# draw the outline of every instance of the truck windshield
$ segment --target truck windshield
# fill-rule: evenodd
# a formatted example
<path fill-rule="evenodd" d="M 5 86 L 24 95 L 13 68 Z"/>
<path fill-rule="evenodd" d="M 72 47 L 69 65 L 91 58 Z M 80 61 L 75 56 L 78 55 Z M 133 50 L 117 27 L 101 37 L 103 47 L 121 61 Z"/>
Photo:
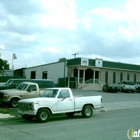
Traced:
<path fill-rule="evenodd" d="M 23 90 L 25 90 L 27 88 L 28 84 L 22 83 L 18 85 L 16 89 Z"/>
<path fill-rule="evenodd" d="M 130 85 L 135 85 L 135 83 L 130 81 L 126 81 L 124 82 L 123 83 L 123 84 Z"/>
<path fill-rule="evenodd" d="M 6 85 L 12 85 L 14 81 L 9 79 L 5 84 Z"/>
<path fill-rule="evenodd" d="M 41 97 L 44 97 L 55 98 L 58 92 L 58 89 L 47 89 L 43 91 L 41 95 Z"/>

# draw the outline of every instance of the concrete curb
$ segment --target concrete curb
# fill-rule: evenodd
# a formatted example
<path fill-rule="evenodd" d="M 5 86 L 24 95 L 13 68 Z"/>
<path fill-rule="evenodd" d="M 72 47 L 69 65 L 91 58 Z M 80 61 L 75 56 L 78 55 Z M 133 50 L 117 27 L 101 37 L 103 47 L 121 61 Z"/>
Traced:
<path fill-rule="evenodd" d="M 13 115 L 0 113 L 0 119 L 2 119 L 9 118 L 7 119 L 11 118 L 15 118 L 15 116 Z"/>
<path fill-rule="evenodd" d="M 102 109 L 105 111 L 109 111 L 118 110 L 127 109 L 140 108 L 140 101 L 130 101 L 126 102 L 121 102 L 107 103 L 103 103 L 104 108 Z"/>

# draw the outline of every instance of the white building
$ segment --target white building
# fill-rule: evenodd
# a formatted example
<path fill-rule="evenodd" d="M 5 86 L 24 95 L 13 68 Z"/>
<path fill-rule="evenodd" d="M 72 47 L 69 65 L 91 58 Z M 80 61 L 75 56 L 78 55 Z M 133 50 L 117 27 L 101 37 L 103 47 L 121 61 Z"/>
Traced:
<path fill-rule="evenodd" d="M 76 58 L 72 59 L 71 59 L 64 62 L 58 62 L 32 67 L 25 69 L 25 75 L 26 79 L 51 79 L 53 80 L 55 84 L 60 86 L 60 84 L 63 80 L 63 85 L 61 86 L 68 86 L 77 88 L 94 89 L 101 89 L 102 85 L 105 83 L 116 83 L 116 84 L 123 80 L 129 80 L 135 82 L 140 79 L 140 65 L 129 64 L 117 62 L 113 62 L 107 61 L 100 59 L 77 58 Z"/>
<path fill-rule="evenodd" d="M 26 79 L 52 79 L 56 85 L 57 83 L 58 85 L 58 79 L 61 78 L 65 78 L 67 76 L 67 72 L 66 61 L 64 62 L 59 62 L 47 64 L 37 66 L 33 67 L 32 67 L 25 69 L 25 73 Z"/>

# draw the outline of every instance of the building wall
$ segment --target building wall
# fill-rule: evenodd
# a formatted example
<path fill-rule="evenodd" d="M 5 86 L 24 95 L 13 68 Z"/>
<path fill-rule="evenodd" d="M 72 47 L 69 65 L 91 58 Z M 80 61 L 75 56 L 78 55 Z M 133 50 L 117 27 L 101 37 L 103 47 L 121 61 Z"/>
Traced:
<path fill-rule="evenodd" d="M 64 77 L 66 77 L 67 71 L 66 73 L 67 69 L 65 66 L 64 68 L 65 62 L 56 62 L 58 63 L 53 63 L 51 64 L 38 66 L 29 68 L 28 67 L 25 71 L 26 79 L 30 79 L 31 77 L 31 72 L 34 71 L 36 72 L 36 76 L 35 79 L 42 79 L 42 73 L 45 71 L 47 71 L 47 79 L 52 79 L 56 85 L 58 83 L 58 79 Z"/>
<path fill-rule="evenodd" d="M 136 82 L 133 80 L 140 80 L 140 74 L 139 65 L 133 67 L 136 69 L 129 69 L 134 66 L 132 65 L 131 67 L 130 63 L 128 69 L 123 69 L 123 66 L 124 68 L 126 64 L 118 63 L 122 66 L 120 68 L 116 67 L 112 67 L 117 65 L 116 63 L 110 67 L 98 67 L 93 64 L 95 63 L 90 63 L 95 61 L 90 61 L 89 64 L 91 65 L 81 65 L 80 62 L 81 62 L 80 59 L 75 59 L 78 61 L 71 60 L 73 61 L 67 61 L 67 65 L 66 62 L 60 62 L 52 63 L 44 65 L 42 65 L 25 69 L 25 73 L 26 79 L 30 79 L 31 77 L 31 72 L 34 71 L 36 72 L 36 79 L 42 79 L 42 73 L 45 71 L 47 71 L 47 78 L 53 80 L 55 84 L 58 84 L 58 80 L 59 78 L 63 78 L 69 76 L 69 75 L 73 76 L 72 72 L 72 69 L 76 68 L 82 70 L 92 69 L 94 71 L 99 71 L 99 79 L 103 84 L 106 83 L 106 71 L 108 74 L 108 83 L 118 83 L 121 81 L 120 78 L 121 72 L 123 75 L 122 80 L 127 80 L 129 73 L 129 80 Z M 107 64 L 104 66 L 110 66 L 109 62 L 103 63 Z M 113 81 L 113 75 L 115 75 L 115 81 Z M 134 75 L 136 75 L 136 79 L 134 79 Z M 69 67 L 69 71 L 68 73 L 68 69 Z M 110 63 L 112 64 L 111 61 Z M 92 77 L 93 79 L 93 76 Z"/>
<path fill-rule="evenodd" d="M 134 79 L 135 80 L 134 76 L 135 77 L 136 74 L 136 82 L 138 80 L 140 80 L 140 72 L 136 71 L 125 70 L 113 69 L 101 68 L 100 75 L 102 76 L 100 78 L 102 79 L 100 79 L 102 83 L 106 83 L 106 75 L 105 77 L 107 71 L 108 73 L 108 83 L 113 83 L 113 74 L 114 72 L 116 76 L 115 77 L 115 83 L 119 83 L 121 80 L 120 76 L 122 72 L 122 75 L 123 73 L 122 80 L 128 80 L 127 77 L 128 79 L 127 75 L 129 74 L 129 79 L 130 81 L 134 81 L 135 83 Z"/>

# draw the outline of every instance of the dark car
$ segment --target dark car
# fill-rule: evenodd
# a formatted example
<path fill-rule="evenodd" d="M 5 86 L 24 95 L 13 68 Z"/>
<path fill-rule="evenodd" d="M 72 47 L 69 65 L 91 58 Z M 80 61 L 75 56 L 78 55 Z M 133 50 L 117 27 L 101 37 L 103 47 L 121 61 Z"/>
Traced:
<path fill-rule="evenodd" d="M 15 88 L 22 82 L 33 82 L 38 84 L 40 89 L 51 88 L 51 87 L 55 87 L 55 86 L 54 82 L 50 79 L 10 79 L 4 84 L 0 85 L 0 90 L 10 89 L 14 89 Z"/>
<path fill-rule="evenodd" d="M 118 88 L 116 84 L 108 83 L 104 85 L 103 84 L 102 90 L 108 92 L 117 92 L 118 90 Z"/>
<path fill-rule="evenodd" d="M 32 79 L 31 82 L 37 83 L 39 86 L 40 90 L 48 88 L 56 87 L 55 86 L 54 82 L 50 79 Z"/>
<path fill-rule="evenodd" d="M 4 84 L 0 85 L 0 90 L 11 89 L 13 89 L 17 87 L 20 83 L 25 81 L 26 82 L 30 81 L 31 80 L 23 79 L 10 79 Z"/>

